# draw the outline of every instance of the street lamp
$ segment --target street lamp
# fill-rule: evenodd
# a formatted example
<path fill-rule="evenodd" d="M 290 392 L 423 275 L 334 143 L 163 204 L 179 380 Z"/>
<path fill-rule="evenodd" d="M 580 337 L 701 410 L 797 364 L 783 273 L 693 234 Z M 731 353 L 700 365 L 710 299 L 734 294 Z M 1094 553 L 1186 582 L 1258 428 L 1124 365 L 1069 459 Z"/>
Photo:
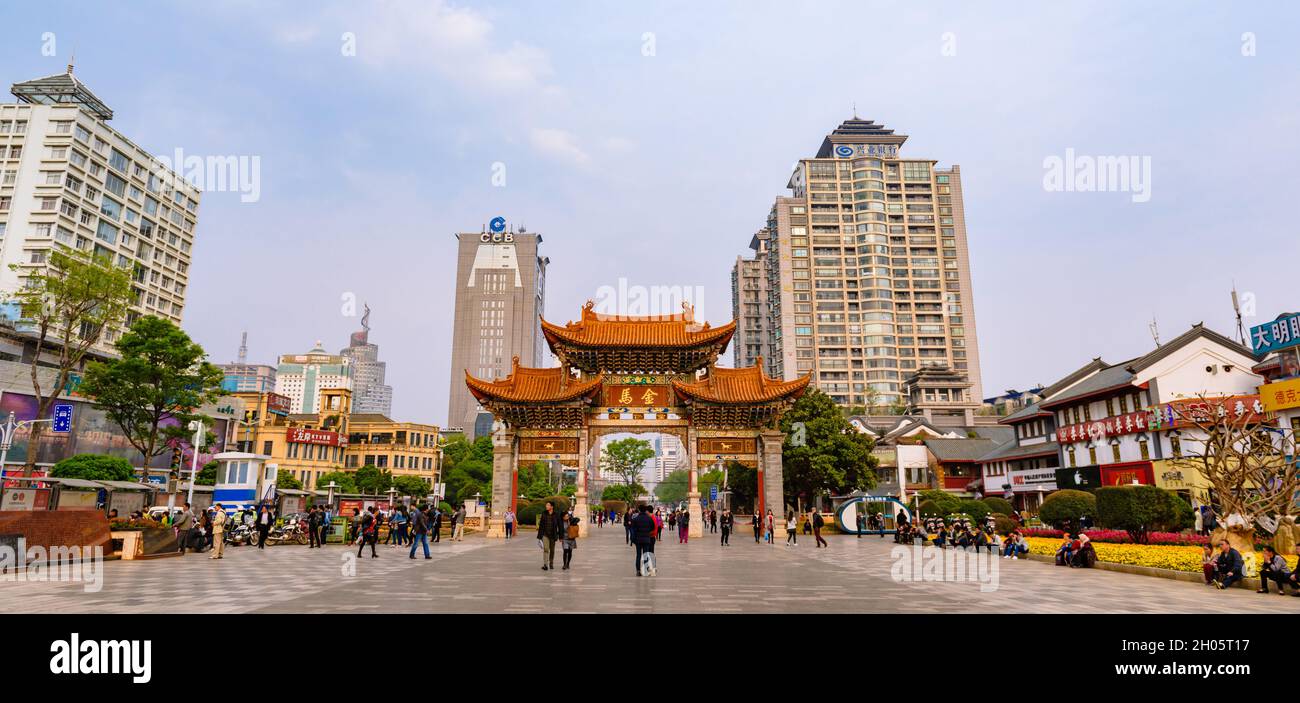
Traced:
<path fill-rule="evenodd" d="M 390 486 L 390 488 L 386 491 L 390 498 L 389 503 L 389 509 L 391 512 L 394 508 L 395 502 L 395 496 L 398 491 L 394 487 Z"/>
<path fill-rule="evenodd" d="M 194 437 L 191 444 L 193 453 L 187 502 L 193 504 L 193 497 L 194 485 L 197 474 L 197 465 L 199 450 L 203 447 L 206 433 L 205 428 L 205 424 L 199 420 L 193 420 L 188 425 L 188 429 L 194 433 Z M 169 508 L 174 499 L 172 497 L 169 501 Z"/>
<path fill-rule="evenodd" d="M 52 419 L 36 419 L 24 421 L 16 421 L 15 413 L 11 411 L 5 424 L 0 426 L 0 485 L 3 485 L 4 474 L 7 458 L 7 454 L 12 444 L 13 437 L 16 431 L 43 422 L 52 422 Z"/>

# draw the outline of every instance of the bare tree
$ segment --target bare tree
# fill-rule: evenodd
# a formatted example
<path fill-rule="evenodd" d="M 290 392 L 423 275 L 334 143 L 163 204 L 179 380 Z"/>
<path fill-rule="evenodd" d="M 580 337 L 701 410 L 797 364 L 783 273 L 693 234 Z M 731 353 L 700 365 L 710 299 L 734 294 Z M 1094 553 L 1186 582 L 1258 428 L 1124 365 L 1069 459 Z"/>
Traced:
<path fill-rule="evenodd" d="M 1212 537 L 1215 541 L 1225 538 L 1240 551 L 1253 551 L 1256 532 L 1273 535 L 1279 547 L 1295 544 L 1291 529 L 1295 516 L 1294 498 L 1300 489 L 1300 473 L 1294 460 L 1288 461 L 1287 456 L 1296 456 L 1295 431 L 1268 426 L 1258 402 L 1241 397 L 1208 397 L 1202 394 L 1193 399 L 1166 404 L 1167 416 L 1156 420 L 1195 430 L 1200 436 L 1179 438 L 1185 461 L 1192 461 L 1210 486 L 1212 503 L 1220 522 Z M 1188 453 L 1190 443 L 1200 443 L 1199 453 Z"/>

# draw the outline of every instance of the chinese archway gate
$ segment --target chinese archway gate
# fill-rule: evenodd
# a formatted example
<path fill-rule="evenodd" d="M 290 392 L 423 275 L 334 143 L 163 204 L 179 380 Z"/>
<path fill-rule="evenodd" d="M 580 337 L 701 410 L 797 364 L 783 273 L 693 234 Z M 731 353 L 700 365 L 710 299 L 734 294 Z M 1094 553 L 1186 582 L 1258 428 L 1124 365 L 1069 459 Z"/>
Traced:
<path fill-rule="evenodd" d="M 490 537 L 502 537 L 504 511 L 515 508 L 519 468 L 550 459 L 577 471 L 574 513 L 582 517 L 582 535 L 586 535 L 589 510 L 588 479 L 597 466 L 601 436 L 622 433 L 662 433 L 681 439 L 689 473 L 688 504 L 692 537 L 703 533 L 698 472 L 721 461 L 734 461 L 757 469 L 757 510 L 773 510 L 779 532 L 784 524 L 781 415 L 801 396 L 810 381 L 808 375 L 788 382 L 767 377 L 759 366 L 737 369 L 716 367 L 717 359 L 732 339 L 735 322 L 716 328 L 695 321 L 689 304 L 680 314 L 650 317 L 601 316 L 588 301 L 579 320 L 562 326 L 541 320 L 542 332 L 561 365 L 553 368 L 522 368 L 515 357 L 511 374 L 504 379 L 481 380 L 465 372 L 468 389 L 499 423 L 493 439 L 494 451 Z"/>

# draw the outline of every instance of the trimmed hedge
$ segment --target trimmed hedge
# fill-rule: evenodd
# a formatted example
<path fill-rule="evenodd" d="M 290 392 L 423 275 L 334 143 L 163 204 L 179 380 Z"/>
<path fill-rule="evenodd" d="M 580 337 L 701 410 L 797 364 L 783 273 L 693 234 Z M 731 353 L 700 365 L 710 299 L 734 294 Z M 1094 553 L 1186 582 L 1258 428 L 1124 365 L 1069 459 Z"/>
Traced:
<path fill-rule="evenodd" d="M 1190 506 L 1178 496 L 1157 486 L 1143 485 L 1100 486 L 1095 492 L 1098 521 L 1102 527 L 1126 531 L 1134 543 L 1145 544 L 1149 541 L 1149 533 L 1154 531 L 1177 532 L 1191 526 L 1193 522 Z"/>
<path fill-rule="evenodd" d="M 1039 517 L 1045 522 L 1059 529 L 1077 530 L 1080 516 L 1097 514 L 1097 500 L 1090 492 L 1068 489 L 1061 489 L 1053 492 L 1046 497 L 1039 509 Z"/>
<path fill-rule="evenodd" d="M 982 502 L 989 508 L 992 513 L 1007 516 L 1011 515 L 1014 510 L 1014 507 L 1011 502 L 999 497 L 985 497 Z"/>

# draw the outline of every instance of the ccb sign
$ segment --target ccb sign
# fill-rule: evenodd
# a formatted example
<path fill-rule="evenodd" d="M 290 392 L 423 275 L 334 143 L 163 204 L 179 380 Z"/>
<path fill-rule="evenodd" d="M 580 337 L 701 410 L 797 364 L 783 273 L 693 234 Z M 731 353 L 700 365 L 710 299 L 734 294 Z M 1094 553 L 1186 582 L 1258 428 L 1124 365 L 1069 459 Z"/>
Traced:
<path fill-rule="evenodd" d="M 514 240 L 514 234 L 511 232 L 483 232 L 480 238 L 482 243 L 512 243 Z"/>

